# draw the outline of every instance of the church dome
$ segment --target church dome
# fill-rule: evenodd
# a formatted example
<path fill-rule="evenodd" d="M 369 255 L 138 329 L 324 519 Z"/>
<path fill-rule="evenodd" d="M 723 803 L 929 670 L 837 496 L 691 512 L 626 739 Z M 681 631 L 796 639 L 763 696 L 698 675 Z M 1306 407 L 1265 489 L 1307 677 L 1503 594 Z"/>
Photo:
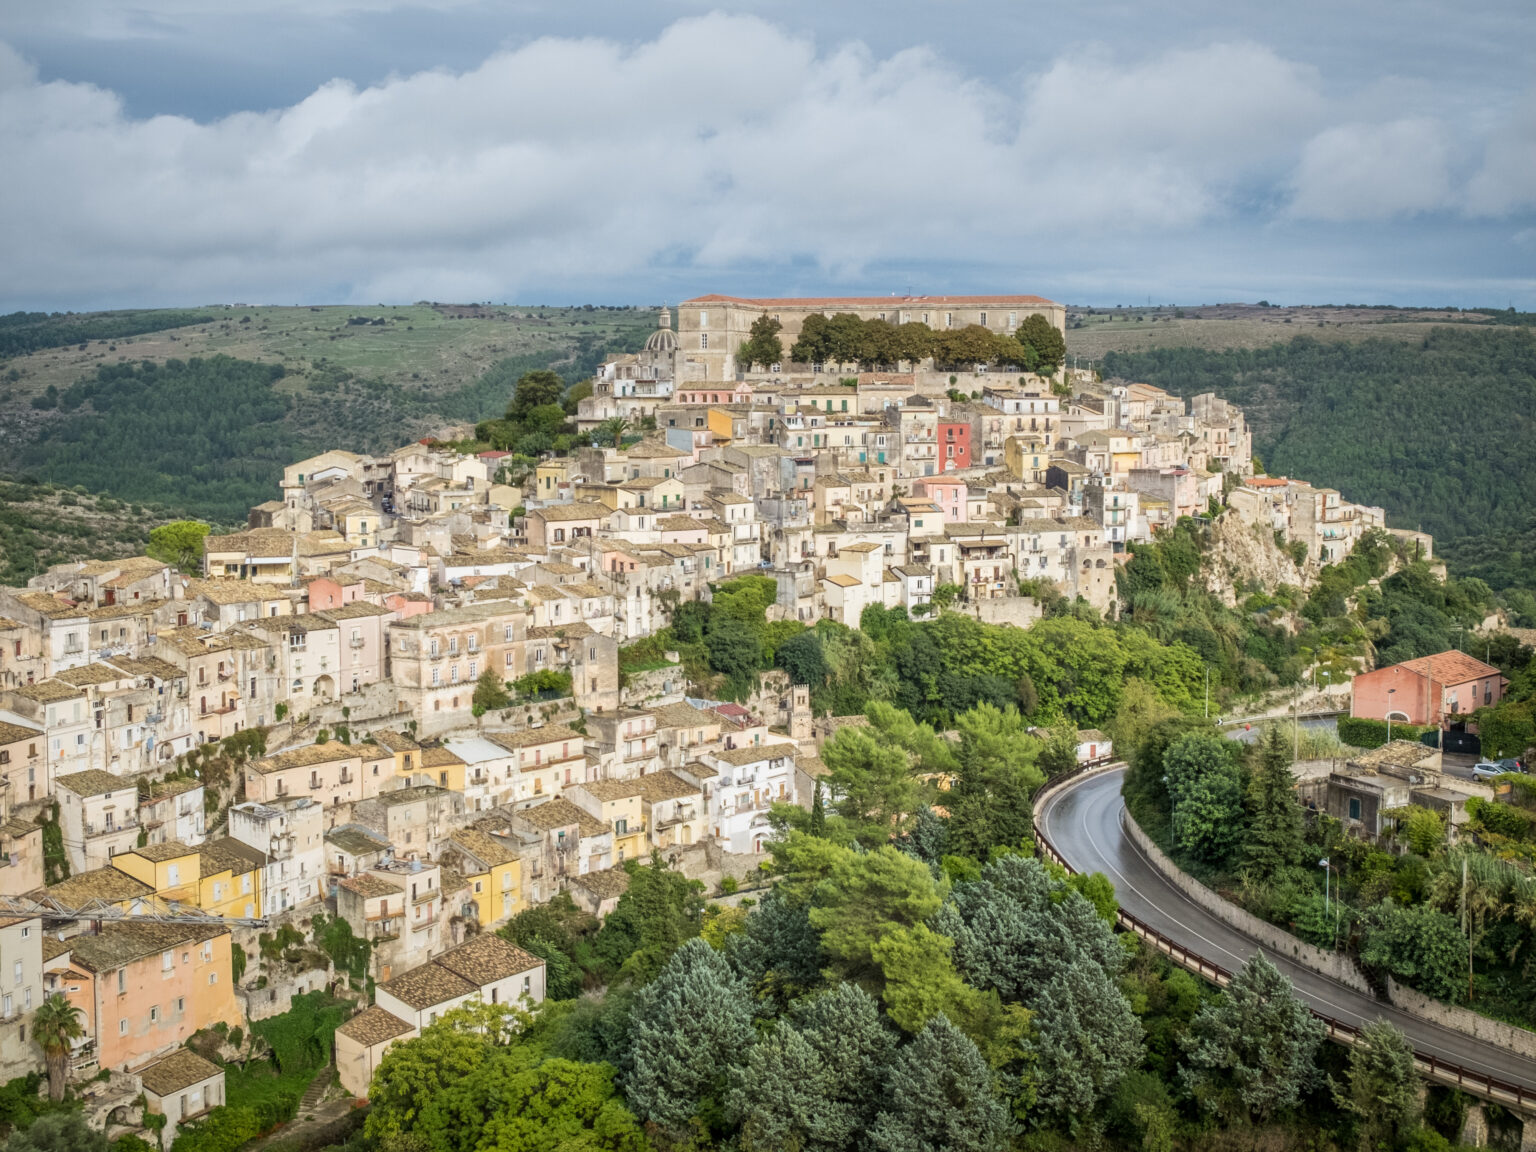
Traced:
<path fill-rule="evenodd" d="M 671 328 L 671 317 L 669 309 L 661 309 L 658 321 L 658 329 L 650 335 L 645 345 L 645 351 L 668 354 L 676 351 L 679 346 L 677 337 Z"/>

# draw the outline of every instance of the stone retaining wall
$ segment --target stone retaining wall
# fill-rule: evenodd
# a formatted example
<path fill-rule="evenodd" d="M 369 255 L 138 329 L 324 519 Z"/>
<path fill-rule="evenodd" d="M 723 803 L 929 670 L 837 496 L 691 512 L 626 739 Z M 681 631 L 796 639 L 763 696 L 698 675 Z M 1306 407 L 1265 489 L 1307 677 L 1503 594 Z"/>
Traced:
<path fill-rule="evenodd" d="M 1536 1032 L 1485 1017 L 1467 1008 L 1441 1003 L 1388 977 L 1388 996 L 1395 1006 L 1419 1018 L 1440 1024 L 1490 1044 L 1536 1060 Z"/>
<path fill-rule="evenodd" d="M 1324 975 L 1366 995 L 1375 995 L 1365 978 L 1346 956 L 1314 947 L 1279 928 L 1236 906 L 1178 868 L 1145 833 L 1127 811 L 1123 820 L 1124 830 L 1156 869 L 1199 906 L 1240 932 L 1252 938 L 1274 953 L 1285 956 L 1315 972 Z"/>

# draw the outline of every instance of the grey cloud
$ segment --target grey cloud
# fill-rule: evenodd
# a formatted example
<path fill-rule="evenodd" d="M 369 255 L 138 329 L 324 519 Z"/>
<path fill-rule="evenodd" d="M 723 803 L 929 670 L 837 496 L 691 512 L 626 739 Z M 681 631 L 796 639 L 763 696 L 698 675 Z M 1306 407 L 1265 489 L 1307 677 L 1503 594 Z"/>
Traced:
<path fill-rule="evenodd" d="M 1212 225 L 1261 229 L 1272 221 L 1387 221 L 1412 213 L 1464 209 L 1501 218 L 1533 205 L 1528 119 L 1490 135 L 1482 168 L 1467 186 L 1443 124 L 1429 118 L 1380 123 L 1357 116 L 1313 68 L 1251 41 L 1230 41 L 1128 57 L 1105 50 L 1065 53 L 1030 80 L 986 81 L 924 47 L 878 54 L 858 42 L 825 48 L 758 18 L 716 14 L 681 20 L 637 46 L 596 38 L 549 37 L 491 55 L 469 71 L 423 71 L 364 87 L 335 79 L 288 107 L 200 122 L 181 116 L 131 117 L 116 94 L 88 84 L 43 81 L 0 44 L 0 146 L 12 161 L 0 203 L 12 234 L 4 293 L 15 299 L 100 299 L 501 298 L 568 285 L 724 280 L 749 268 L 768 281 L 853 282 L 877 270 L 986 268 L 1001 278 L 1117 244 L 1152 253 L 1157 242 L 1188 244 Z"/>

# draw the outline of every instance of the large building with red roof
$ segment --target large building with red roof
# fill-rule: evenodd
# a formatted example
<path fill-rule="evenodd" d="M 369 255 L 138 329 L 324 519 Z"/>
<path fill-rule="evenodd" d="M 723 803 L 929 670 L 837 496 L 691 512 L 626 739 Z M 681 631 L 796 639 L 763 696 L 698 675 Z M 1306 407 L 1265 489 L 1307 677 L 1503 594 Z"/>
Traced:
<path fill-rule="evenodd" d="M 678 339 L 678 376 L 685 381 L 732 381 L 736 375 L 735 353 L 748 338 L 751 324 L 762 315 L 771 315 L 783 325 L 780 335 L 786 350 L 796 341 L 807 315 L 852 313 L 864 319 L 883 319 L 893 324 L 921 322 L 938 331 L 978 324 L 1001 334 L 1010 334 L 1032 314 L 1041 314 L 1065 334 L 1065 307 L 1044 297 L 1029 295 L 961 296 L 896 296 L 791 298 L 743 298 L 713 294 L 692 298 L 679 306 Z"/>

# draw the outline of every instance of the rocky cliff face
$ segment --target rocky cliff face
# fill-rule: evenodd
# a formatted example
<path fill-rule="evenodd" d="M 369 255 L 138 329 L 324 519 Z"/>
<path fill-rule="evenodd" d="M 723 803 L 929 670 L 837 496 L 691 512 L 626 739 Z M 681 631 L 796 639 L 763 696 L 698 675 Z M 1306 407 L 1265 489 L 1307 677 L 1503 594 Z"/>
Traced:
<path fill-rule="evenodd" d="M 1246 584 L 1257 583 L 1267 592 L 1273 592 L 1278 585 L 1285 584 L 1305 589 L 1315 581 L 1315 570 L 1309 565 L 1299 567 L 1275 542 L 1272 531 L 1259 527 L 1246 526 L 1230 513 L 1217 518 L 1212 528 L 1212 538 L 1204 573 L 1207 589 L 1231 607 L 1239 601 L 1238 589 Z"/>

